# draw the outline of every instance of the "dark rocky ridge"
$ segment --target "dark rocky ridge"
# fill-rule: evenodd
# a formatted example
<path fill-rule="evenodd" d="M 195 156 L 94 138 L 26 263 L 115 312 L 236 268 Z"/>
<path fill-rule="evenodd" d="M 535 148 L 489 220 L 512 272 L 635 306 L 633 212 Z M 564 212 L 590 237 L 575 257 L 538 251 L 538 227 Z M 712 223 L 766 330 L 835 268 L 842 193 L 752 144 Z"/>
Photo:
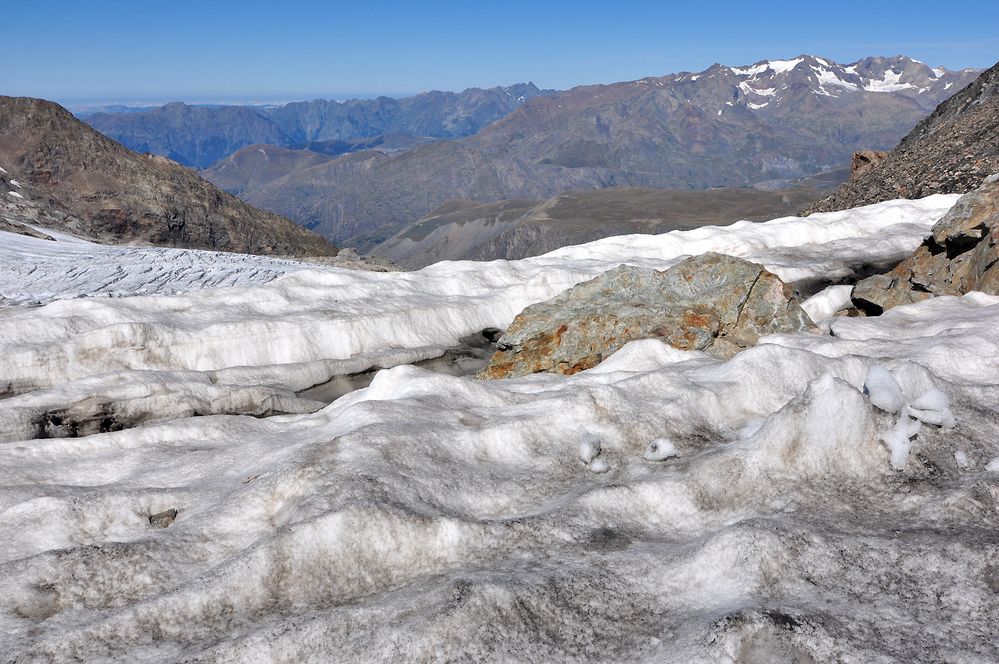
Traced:
<path fill-rule="evenodd" d="M 15 202 L 8 197 L 2 204 L 25 209 L 19 218 L 109 243 L 146 243 L 156 245 L 270 255 L 333 256 L 338 250 L 323 238 L 278 215 L 258 210 L 210 184 L 193 172 L 165 158 L 134 153 L 92 129 L 57 104 L 40 99 L 0 97 L 0 164 L 31 193 Z"/>
<path fill-rule="evenodd" d="M 853 181 L 846 184 L 832 195 L 805 208 L 802 214 L 840 210 L 898 198 L 918 198 L 937 193 L 966 193 L 980 186 L 986 177 L 999 171 L 999 63 L 983 73 L 969 85 L 942 103 L 899 142 L 883 161 Z"/>

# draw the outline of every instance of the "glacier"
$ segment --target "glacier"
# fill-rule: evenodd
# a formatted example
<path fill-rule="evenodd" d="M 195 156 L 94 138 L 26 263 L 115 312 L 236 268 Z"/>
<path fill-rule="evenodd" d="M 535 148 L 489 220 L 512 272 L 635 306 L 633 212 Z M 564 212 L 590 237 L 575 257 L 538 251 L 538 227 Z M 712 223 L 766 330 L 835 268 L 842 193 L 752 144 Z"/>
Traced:
<path fill-rule="evenodd" d="M 519 261 L 440 263 L 412 273 L 365 273 L 326 267 L 283 269 L 221 289 L 208 271 L 155 291 L 181 255 L 165 250 L 77 245 L 73 252 L 148 252 L 133 263 L 101 258 L 65 295 L 41 274 L 5 284 L 5 296 L 46 305 L 0 307 L 0 543 L 0 653 L 5 661 L 212 662 L 451 661 L 863 662 L 924 661 L 994 662 L 998 657 L 999 581 L 999 298 L 975 293 L 898 307 L 875 319 L 833 316 L 848 303 L 842 282 L 911 251 L 957 197 L 936 196 L 833 213 L 664 234 L 610 238 Z M 814 334 L 773 335 L 726 362 L 650 340 L 632 342 L 594 368 L 570 377 L 540 374 L 514 380 L 482 381 L 412 366 L 486 328 L 504 328 L 520 310 L 621 263 L 660 269 L 707 250 L 758 260 L 811 297 L 804 305 L 820 326 Z M 374 372 L 370 384 L 326 403 L 304 396 L 312 385 L 365 370 Z M 873 371 L 877 385 L 889 385 L 902 413 L 882 410 L 864 390 Z M 102 269 L 154 294 L 107 297 Z M 40 253 L 59 244 L 0 232 L 0 252 L 30 240 Z M 177 509 L 168 527 L 154 527 L 150 516 Z M 899 470 L 888 440 L 909 447 Z M 40 272 L 62 268 L 40 260 Z"/>

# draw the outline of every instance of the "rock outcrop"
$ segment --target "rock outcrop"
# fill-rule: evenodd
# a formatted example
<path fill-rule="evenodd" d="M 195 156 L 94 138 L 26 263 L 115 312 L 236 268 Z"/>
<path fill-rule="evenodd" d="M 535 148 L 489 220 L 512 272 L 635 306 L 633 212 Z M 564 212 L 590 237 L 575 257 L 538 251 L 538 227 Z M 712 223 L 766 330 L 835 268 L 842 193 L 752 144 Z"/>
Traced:
<path fill-rule="evenodd" d="M 832 195 L 806 207 L 801 214 L 842 210 L 898 198 L 919 198 L 938 193 L 966 193 L 975 189 L 990 175 L 999 171 L 999 63 L 984 72 L 973 82 L 942 103 L 901 140 L 882 162 L 845 184 Z"/>
<path fill-rule="evenodd" d="M 280 215 L 258 210 L 215 187 L 192 171 L 163 157 L 136 154 L 90 128 L 57 104 L 39 99 L 0 96 L 0 166 L 19 184 L 14 198 L 8 193 L 1 207 L 12 217 L 108 243 L 133 243 L 267 255 L 334 256 L 338 250 L 326 240 Z"/>
<path fill-rule="evenodd" d="M 851 162 L 851 180 L 855 180 L 867 173 L 871 170 L 887 157 L 889 153 L 884 151 L 864 150 L 854 153 Z"/>
<path fill-rule="evenodd" d="M 888 273 L 867 278 L 855 286 L 852 295 L 854 305 L 868 314 L 875 315 L 895 306 L 916 302 L 937 295 L 959 295 L 975 290 L 999 295 L 999 175 L 993 175 L 977 190 L 966 195 L 932 228 L 932 233 L 914 253 Z"/>
<path fill-rule="evenodd" d="M 812 322 L 800 307 L 790 288 L 760 265 L 730 256 L 708 253 L 688 259 L 664 271 L 622 265 L 521 312 L 498 342 L 498 349 L 479 377 L 491 379 L 514 377 L 543 371 L 570 375 L 595 366 L 631 340 L 654 337 L 682 350 L 703 350 L 717 357 L 727 358 L 756 343 L 759 337 L 771 333 L 800 331 L 812 327 Z"/>

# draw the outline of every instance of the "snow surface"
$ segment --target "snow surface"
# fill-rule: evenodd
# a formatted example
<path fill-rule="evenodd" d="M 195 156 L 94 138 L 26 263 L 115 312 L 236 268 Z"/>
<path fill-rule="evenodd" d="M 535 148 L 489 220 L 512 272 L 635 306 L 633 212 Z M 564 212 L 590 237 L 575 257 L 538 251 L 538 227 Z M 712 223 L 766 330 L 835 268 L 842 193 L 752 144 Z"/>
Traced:
<path fill-rule="evenodd" d="M 236 366 L 264 366 L 313 362 L 388 354 L 399 360 L 399 350 L 409 350 L 422 358 L 427 347 L 453 347 L 464 337 L 489 327 L 505 329 L 519 311 L 620 264 L 664 269 L 690 255 L 713 251 L 758 261 L 788 282 L 850 276 L 854 265 L 877 263 L 913 251 L 938 218 L 955 202 L 957 195 L 936 195 L 913 201 L 893 201 L 850 211 L 781 218 L 763 223 L 743 221 L 724 227 L 706 227 L 657 235 L 617 236 L 519 261 L 442 262 L 414 272 L 400 274 L 302 270 L 300 264 L 257 257 L 173 250 L 105 247 L 79 243 L 60 244 L 0 232 L 0 295 L 16 301 L 70 296 L 90 287 L 96 293 L 116 292 L 121 281 L 137 291 L 192 289 L 225 281 L 271 281 L 261 287 L 210 288 L 176 296 L 60 300 L 40 309 L 10 311 L 0 318 L 0 356 L 5 357 L 4 377 L 17 389 L 36 389 L 109 371 L 132 369 L 209 371 Z M 272 281 L 279 272 L 298 270 Z M 87 251 L 95 252 L 92 260 L 84 260 Z M 246 260 L 235 266 L 225 260 Z"/>
<path fill-rule="evenodd" d="M 18 192 L 12 191 L 8 191 L 7 193 L 12 197 L 18 198 L 19 199 L 23 199 L 23 195 Z"/>
<path fill-rule="evenodd" d="M 999 298 L 974 293 L 898 307 L 877 318 L 831 318 L 827 334 L 773 335 L 726 362 L 650 340 L 632 342 L 591 370 L 569 377 L 541 374 L 515 380 L 483 381 L 434 373 L 407 365 L 379 371 L 369 385 L 313 412 L 265 417 L 187 415 L 180 406 L 157 421 L 81 438 L 40 438 L 0 444 L 0 649 L 6 661 L 218 662 L 433 661 L 996 661 L 999 647 L 991 637 L 999 611 L 995 588 L 999 492 L 994 475 L 973 468 L 999 466 Z M 489 326 L 504 327 L 520 309 L 621 262 L 662 268 L 689 254 L 712 250 L 759 259 L 788 279 L 840 278 L 842 266 L 913 248 L 955 197 L 933 197 L 835 213 L 660 235 L 611 238 L 516 262 L 441 263 L 410 274 L 299 271 L 258 286 L 196 290 L 182 295 L 87 298 L 0 310 L 0 390 L 27 393 L 0 401 L 19 404 L 21 425 L 54 426 L 59 404 L 95 402 L 113 416 L 119 399 L 135 405 L 132 415 L 167 410 L 172 399 L 217 400 L 230 387 L 261 391 L 247 399 L 291 400 L 300 387 L 324 379 L 321 363 L 389 361 Z M 874 366 L 884 368 L 912 409 L 954 411 L 953 429 L 883 412 L 862 391 Z M 148 517 L 176 508 L 173 524 L 155 529 Z M 676 457 L 648 461 L 650 440 Z M 829 289 L 811 308 L 828 310 L 837 297 Z"/>
<path fill-rule="evenodd" d="M 38 229 L 56 240 L 52 241 L 0 231 L 0 296 L 14 302 L 41 302 L 85 296 L 178 293 L 202 288 L 262 284 L 284 275 L 315 266 L 296 261 L 229 253 L 178 249 L 100 245 L 49 229 Z"/>

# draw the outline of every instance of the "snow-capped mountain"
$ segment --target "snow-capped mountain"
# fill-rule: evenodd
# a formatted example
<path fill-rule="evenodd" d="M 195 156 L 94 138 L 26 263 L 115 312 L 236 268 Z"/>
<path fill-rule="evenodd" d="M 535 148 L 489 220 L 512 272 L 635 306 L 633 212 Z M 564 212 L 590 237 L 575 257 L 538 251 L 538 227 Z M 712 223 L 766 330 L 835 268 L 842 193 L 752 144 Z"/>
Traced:
<path fill-rule="evenodd" d="M 947 99 L 900 141 L 883 162 L 847 183 L 833 195 L 807 208 L 806 212 L 839 210 L 896 198 L 920 198 L 933 193 L 965 192 L 976 188 L 989 176 L 999 171 L 999 63 L 981 74 L 973 83 Z"/>
<path fill-rule="evenodd" d="M 750 110 L 775 109 L 799 101 L 797 96 L 804 91 L 819 96 L 838 98 L 858 93 L 892 93 L 912 99 L 929 111 L 948 96 L 967 84 L 978 70 L 951 71 L 942 67 L 932 68 L 924 63 L 904 56 L 887 57 L 868 57 L 846 65 L 813 55 L 803 55 L 788 60 L 765 60 L 748 66 L 732 67 L 717 64 L 700 73 L 683 73 L 656 80 L 656 84 L 692 82 L 719 77 L 728 85 L 735 85 L 734 95 L 717 110 L 721 116 L 728 107 L 744 106 Z M 699 94 L 693 94 L 690 99 L 702 100 Z"/>

